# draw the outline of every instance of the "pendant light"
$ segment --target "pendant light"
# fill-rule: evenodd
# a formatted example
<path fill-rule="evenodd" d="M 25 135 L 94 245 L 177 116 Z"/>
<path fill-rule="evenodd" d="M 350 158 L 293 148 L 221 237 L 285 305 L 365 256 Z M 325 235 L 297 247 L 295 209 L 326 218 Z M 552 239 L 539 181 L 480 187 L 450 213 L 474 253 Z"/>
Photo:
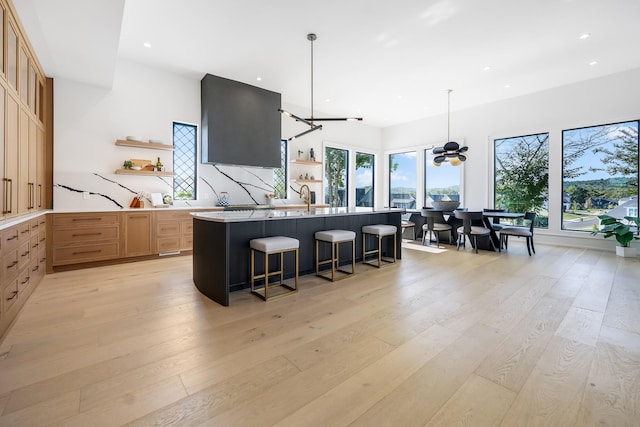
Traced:
<path fill-rule="evenodd" d="M 322 129 L 322 125 L 315 124 L 318 121 L 363 121 L 362 117 L 327 118 L 320 118 L 314 117 L 314 87 L 313 58 L 314 60 L 313 51 L 313 43 L 317 38 L 316 34 L 312 33 L 307 34 L 307 39 L 310 41 L 311 51 L 311 114 L 309 118 L 302 118 L 282 109 L 278 110 L 282 113 L 308 125 L 311 128 L 287 139 L 290 141 L 297 138 L 317 130 Z"/>
<path fill-rule="evenodd" d="M 443 147 L 434 147 L 432 151 L 434 156 L 433 163 L 436 166 L 441 166 L 443 162 L 448 162 L 453 166 L 460 166 L 467 158 L 467 153 L 468 147 L 466 146 L 461 147 L 457 142 L 450 140 L 450 97 L 452 90 L 450 89 L 447 91 L 448 95 L 447 128 L 447 143 L 445 143 Z"/>

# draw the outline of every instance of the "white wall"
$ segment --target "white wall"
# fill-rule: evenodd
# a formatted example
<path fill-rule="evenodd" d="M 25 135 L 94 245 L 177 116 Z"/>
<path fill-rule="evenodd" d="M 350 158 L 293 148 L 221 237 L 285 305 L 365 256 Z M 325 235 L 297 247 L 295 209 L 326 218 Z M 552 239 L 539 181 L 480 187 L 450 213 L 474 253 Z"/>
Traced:
<path fill-rule="evenodd" d="M 171 151 L 148 150 L 115 146 L 115 141 L 129 136 L 156 139 L 172 143 L 172 123 L 176 121 L 200 125 L 200 80 L 158 70 L 132 62 L 121 61 L 117 64 L 113 88 L 109 90 L 62 79 L 55 79 L 54 96 L 54 210 L 79 210 L 110 209 L 128 205 L 136 192 L 171 192 L 172 178 L 117 175 L 113 172 L 128 158 L 156 159 L 158 155 L 168 170 L 173 170 Z M 199 172 L 198 189 L 199 200 L 188 205 L 213 205 L 217 200 L 217 194 L 222 191 L 229 192 L 231 204 L 266 203 L 265 195 L 273 191 L 272 169 L 205 165 L 198 163 Z M 314 147 L 318 160 L 322 160 L 322 146 L 325 139 L 381 149 L 381 130 L 360 123 L 340 122 L 325 124 L 322 130 L 296 140 L 289 145 L 293 160 L 298 147 L 308 153 L 309 148 Z M 296 134 L 307 127 L 283 115 L 283 138 Z M 293 106 L 284 106 L 296 114 L 304 115 L 306 110 Z M 94 193 L 86 200 L 82 192 Z M 322 184 L 314 184 L 320 193 Z M 294 190 L 300 187 L 292 184 Z"/>
<path fill-rule="evenodd" d="M 472 209 L 479 209 L 491 205 L 490 183 L 493 178 L 490 146 L 494 139 L 544 132 L 550 133 L 550 218 L 549 231 L 535 231 L 549 240 L 553 236 L 563 236 L 562 243 L 569 245 L 586 245 L 604 247 L 614 246 L 615 242 L 603 241 L 602 237 L 593 237 L 584 233 L 573 233 L 560 230 L 560 223 L 562 176 L 562 130 L 585 126 L 640 119 L 640 68 L 609 76 L 463 110 L 451 112 L 451 136 L 453 140 L 464 140 L 469 147 L 469 159 L 464 165 L 464 205 Z M 446 114 L 396 126 L 385 128 L 382 133 L 384 150 L 394 150 L 422 145 L 440 144 L 445 141 L 447 133 Z"/>

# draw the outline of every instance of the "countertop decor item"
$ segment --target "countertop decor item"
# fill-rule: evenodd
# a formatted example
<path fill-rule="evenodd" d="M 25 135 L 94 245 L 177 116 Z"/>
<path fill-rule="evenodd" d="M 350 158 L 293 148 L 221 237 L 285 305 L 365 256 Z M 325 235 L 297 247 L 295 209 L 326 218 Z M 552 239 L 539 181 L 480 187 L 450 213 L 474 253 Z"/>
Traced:
<path fill-rule="evenodd" d="M 438 201 L 434 201 L 433 200 L 432 205 L 434 209 L 441 210 L 446 212 L 450 212 L 458 208 L 460 204 L 460 201 L 450 200 L 440 200 Z"/>
<path fill-rule="evenodd" d="M 227 192 L 220 192 L 218 196 L 218 201 L 217 205 L 220 206 L 228 206 L 229 204 L 229 193 Z"/>

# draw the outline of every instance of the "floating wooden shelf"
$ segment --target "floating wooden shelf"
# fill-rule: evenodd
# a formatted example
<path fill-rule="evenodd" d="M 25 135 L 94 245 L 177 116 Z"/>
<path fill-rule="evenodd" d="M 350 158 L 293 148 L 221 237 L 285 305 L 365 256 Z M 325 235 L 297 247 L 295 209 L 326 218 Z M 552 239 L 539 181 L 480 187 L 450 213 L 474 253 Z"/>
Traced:
<path fill-rule="evenodd" d="M 322 165 L 322 162 L 317 161 L 305 160 L 297 159 L 291 162 L 294 163 L 309 165 Z"/>
<path fill-rule="evenodd" d="M 296 182 L 307 183 L 321 183 L 324 181 L 320 180 L 302 179 L 294 179 L 292 180 Z"/>
<path fill-rule="evenodd" d="M 173 151 L 175 146 L 171 145 L 158 143 L 153 143 L 137 141 L 121 140 L 117 140 L 114 145 L 120 146 L 124 146 L 131 147 L 149 149 L 162 150 Z"/>
<path fill-rule="evenodd" d="M 118 169 L 114 172 L 117 174 L 135 175 L 158 176 L 173 177 L 175 174 L 172 172 L 160 172 L 144 170 L 136 171 L 137 170 L 122 169 Z"/>

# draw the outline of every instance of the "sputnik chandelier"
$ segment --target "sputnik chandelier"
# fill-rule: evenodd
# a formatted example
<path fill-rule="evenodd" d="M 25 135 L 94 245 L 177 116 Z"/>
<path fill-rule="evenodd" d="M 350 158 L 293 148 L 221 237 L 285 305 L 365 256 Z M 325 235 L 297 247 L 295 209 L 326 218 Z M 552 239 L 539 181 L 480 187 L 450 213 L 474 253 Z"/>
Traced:
<path fill-rule="evenodd" d="M 447 141 L 443 147 L 434 147 L 432 151 L 434 156 L 433 163 L 436 166 L 441 166 L 443 162 L 448 162 L 454 166 L 458 166 L 467 160 L 467 155 L 468 147 L 466 146 L 461 147 L 457 142 L 450 140 L 450 95 L 452 91 L 450 88 L 448 91 L 448 101 L 447 124 Z"/>
<path fill-rule="evenodd" d="M 314 95 L 313 52 L 313 43 L 317 38 L 316 34 L 312 33 L 307 34 L 307 38 L 311 43 L 311 116 L 308 118 L 302 118 L 284 110 L 280 109 L 279 111 L 284 114 L 308 125 L 311 128 L 287 139 L 290 141 L 314 131 L 322 129 L 322 125 L 314 122 L 321 121 L 363 121 L 362 117 L 327 118 L 320 118 L 314 117 Z"/>

